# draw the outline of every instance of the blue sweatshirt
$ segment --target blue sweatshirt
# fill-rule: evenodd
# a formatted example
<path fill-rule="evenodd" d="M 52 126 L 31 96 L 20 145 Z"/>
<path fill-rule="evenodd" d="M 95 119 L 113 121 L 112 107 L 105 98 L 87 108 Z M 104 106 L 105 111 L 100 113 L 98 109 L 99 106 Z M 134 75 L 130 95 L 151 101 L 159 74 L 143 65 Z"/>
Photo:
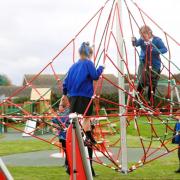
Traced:
<path fill-rule="evenodd" d="M 91 61 L 87 59 L 83 60 L 80 60 L 71 66 L 65 79 L 63 83 L 63 94 L 66 95 L 68 94 L 68 96 L 80 96 L 92 98 L 94 90 L 93 89 L 93 80 L 98 80 L 100 75 L 102 74 L 104 68 L 101 65 L 96 71 L 96 69 L 92 61 Z"/>
<path fill-rule="evenodd" d="M 152 49 L 151 53 L 152 61 L 152 67 L 159 70 L 161 66 L 160 52 L 161 53 L 163 54 L 167 52 L 167 49 L 162 41 L 159 37 L 155 37 L 155 35 L 152 40 Z M 141 39 L 135 40 L 135 45 L 136 47 L 140 46 L 141 47 L 140 60 L 141 62 L 145 63 L 146 58 L 146 56 L 149 61 L 150 57 L 149 59 L 150 56 L 150 52 L 149 49 L 147 52 L 147 45 L 144 40 L 140 38 Z M 147 54 L 148 51 L 148 56 Z"/>

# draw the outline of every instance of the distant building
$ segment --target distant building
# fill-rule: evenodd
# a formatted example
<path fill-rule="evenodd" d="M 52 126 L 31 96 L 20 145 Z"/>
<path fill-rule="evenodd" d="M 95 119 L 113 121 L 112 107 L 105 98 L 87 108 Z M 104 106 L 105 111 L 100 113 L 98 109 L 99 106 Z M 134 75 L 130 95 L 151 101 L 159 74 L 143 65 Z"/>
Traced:
<path fill-rule="evenodd" d="M 5 97 L 8 97 L 12 95 L 16 98 L 17 97 L 26 97 L 30 98 L 32 87 L 35 88 L 50 88 L 53 94 L 60 96 L 62 95 L 62 83 L 65 76 L 64 74 L 58 74 L 56 78 L 53 74 L 44 74 L 37 76 L 39 77 L 34 77 L 37 75 L 33 74 L 25 74 L 24 77 L 22 86 L 0 86 L 0 96 L 5 95 Z M 105 80 L 103 80 L 102 91 L 101 93 L 104 94 L 114 94 L 118 93 L 118 88 L 116 87 L 112 84 Z M 169 83 L 159 83 L 158 87 L 158 91 L 163 95 L 167 94 L 167 84 Z M 115 75 L 111 74 L 104 74 L 105 77 L 116 85 L 118 85 L 118 79 Z M 125 89 L 127 90 L 129 89 L 129 85 L 127 82 L 127 80 L 125 80 Z M 175 74 L 177 75 L 174 75 L 176 79 L 180 80 L 180 74 Z M 31 80 L 32 82 L 32 86 L 29 86 L 25 87 Z M 162 79 L 167 79 L 167 76 L 163 75 L 161 75 L 162 77 Z M 180 93 L 180 87 L 178 84 L 178 90 Z M 131 75 L 130 75 L 131 78 L 135 76 Z"/>
<path fill-rule="evenodd" d="M 53 92 L 54 93 L 58 95 L 62 95 L 62 83 L 65 76 L 64 74 L 58 74 L 56 78 L 55 77 L 54 75 L 50 74 L 43 74 L 41 75 L 40 75 L 32 82 L 33 86 L 37 87 L 38 88 L 51 88 Z M 117 93 L 118 91 L 118 89 L 110 83 L 105 80 L 103 80 L 102 93 L 108 94 Z M 117 77 L 112 74 L 105 74 L 104 76 L 111 81 L 117 85 L 118 84 L 118 80 Z M 35 75 L 30 75 L 28 74 L 24 76 L 23 85 L 25 85 L 32 80 Z M 59 82 L 58 80 L 59 78 Z"/>

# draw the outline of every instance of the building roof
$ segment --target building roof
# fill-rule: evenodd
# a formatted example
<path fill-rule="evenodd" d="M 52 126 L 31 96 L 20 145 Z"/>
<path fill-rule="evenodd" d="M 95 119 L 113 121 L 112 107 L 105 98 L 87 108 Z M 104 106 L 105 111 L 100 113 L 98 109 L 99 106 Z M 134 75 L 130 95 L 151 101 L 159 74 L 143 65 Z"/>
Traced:
<path fill-rule="evenodd" d="M 61 82 L 62 82 L 65 76 L 65 74 L 58 74 L 57 76 L 56 78 L 53 74 L 42 74 L 38 76 L 32 81 L 32 83 L 33 85 L 43 87 L 48 87 L 57 86 L 58 82 L 57 84 L 57 78 L 58 76 L 58 78 L 60 81 Z M 36 75 L 34 74 L 26 74 L 25 76 L 24 74 L 23 85 L 25 85 L 33 79 Z"/>
<path fill-rule="evenodd" d="M 57 80 L 54 76 L 53 74 L 41 74 L 43 75 L 39 75 L 32 83 L 35 87 L 40 88 L 51 88 L 53 92 L 53 93 L 61 95 L 62 93 L 62 83 L 64 79 L 65 75 L 66 74 L 59 74 L 57 75 L 60 80 L 58 83 Z M 108 82 L 109 81 L 104 80 L 103 82 L 102 93 L 115 93 L 117 92 L 117 88 Z M 111 81 L 116 84 L 118 83 L 118 80 L 116 76 L 112 74 L 104 74 L 105 77 Z M 35 75 L 31 74 L 28 74 L 24 76 L 23 85 L 24 85 L 31 81 Z"/>

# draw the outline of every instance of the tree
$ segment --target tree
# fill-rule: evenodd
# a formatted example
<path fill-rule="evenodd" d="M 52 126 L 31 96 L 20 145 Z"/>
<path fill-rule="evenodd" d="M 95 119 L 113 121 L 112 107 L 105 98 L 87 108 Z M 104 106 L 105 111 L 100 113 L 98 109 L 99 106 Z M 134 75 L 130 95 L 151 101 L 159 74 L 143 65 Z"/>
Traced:
<path fill-rule="evenodd" d="M 7 86 L 12 85 L 11 81 L 6 75 L 0 74 L 0 86 Z"/>

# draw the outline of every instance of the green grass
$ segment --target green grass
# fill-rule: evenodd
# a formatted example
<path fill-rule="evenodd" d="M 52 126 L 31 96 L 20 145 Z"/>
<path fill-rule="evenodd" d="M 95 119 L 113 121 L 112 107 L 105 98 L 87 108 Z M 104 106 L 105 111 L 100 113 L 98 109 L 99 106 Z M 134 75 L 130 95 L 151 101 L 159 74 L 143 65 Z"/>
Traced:
<path fill-rule="evenodd" d="M 151 136 L 155 137 L 154 138 L 152 145 L 153 149 L 154 148 L 160 147 L 161 143 L 159 140 L 157 140 L 156 136 L 155 131 L 156 132 L 158 137 L 161 137 L 161 140 L 165 139 L 172 138 L 173 134 L 172 134 L 173 132 L 169 129 L 168 128 L 166 132 L 166 125 L 164 124 L 160 124 L 161 121 L 159 119 L 155 118 L 152 119 L 153 125 L 147 124 L 148 120 L 146 117 L 142 117 L 137 119 L 138 127 L 140 131 L 140 135 L 143 139 L 143 142 L 146 148 L 149 144 L 151 140 Z M 128 147 L 142 147 L 137 130 L 135 127 L 134 121 L 131 121 L 130 125 L 127 128 L 127 141 Z M 104 138 L 107 139 L 111 142 L 109 143 L 112 144 L 117 141 L 120 137 L 119 131 L 117 134 L 112 135 L 108 135 Z M 116 127 L 118 127 L 120 126 L 117 118 L 110 118 L 111 122 L 116 122 Z M 175 124 L 173 123 L 168 125 L 173 129 Z M 174 146 L 170 143 L 168 143 L 167 147 L 172 147 Z M 119 142 L 115 145 L 118 146 L 119 146 L 120 143 Z M 154 128 L 155 132 L 153 131 L 152 132 L 152 127 Z M 166 117 L 161 117 L 162 119 L 166 119 Z M 107 125 L 106 127 L 102 127 L 105 129 L 107 129 Z M 107 122 L 103 121 L 102 124 Z M 167 133 L 166 135 L 164 134 Z"/>
<path fill-rule="evenodd" d="M 146 117 L 142 117 L 137 119 L 138 126 L 140 130 L 141 136 L 148 137 L 149 137 L 153 134 L 155 136 L 154 132 L 150 130 L 152 129 L 150 124 L 146 123 L 148 122 L 148 119 Z M 166 131 L 166 126 L 165 124 L 161 124 L 161 121 L 158 119 L 154 118 L 152 119 L 153 127 L 155 130 L 158 136 L 164 136 L 164 134 Z M 127 134 L 134 135 L 132 136 L 136 136 L 138 135 L 134 125 L 134 121 L 133 120 L 130 124 L 130 126 L 128 126 L 127 130 Z M 172 135 L 172 131 L 169 129 L 167 130 L 168 134 Z M 173 129 L 175 128 L 173 128 L 175 124 L 169 124 L 169 126 Z"/>
<path fill-rule="evenodd" d="M 147 117 L 140 117 L 137 119 L 137 123 L 140 129 L 141 133 L 143 136 L 147 136 L 147 138 L 150 134 L 151 126 L 152 125 L 148 124 L 148 119 Z M 161 122 L 158 118 L 154 117 L 155 118 L 148 118 L 150 119 L 151 119 L 153 126 L 157 131 L 159 135 L 163 135 L 166 128 L 166 125 L 165 124 L 161 124 Z M 134 127 L 135 127 L 134 122 L 134 120 L 133 119 L 130 123 L 130 124 L 127 128 L 127 133 L 131 135 L 137 136 L 137 132 Z M 116 127 L 118 128 L 120 127 L 119 122 L 119 118 L 109 118 L 109 119 L 112 123 L 116 123 Z M 175 124 L 175 123 L 170 122 L 172 123 L 170 123 L 168 125 L 173 128 Z M 105 121 L 101 121 L 101 125 L 105 124 L 108 122 L 104 120 Z M 162 119 L 166 120 L 166 117 L 159 117 Z M 105 126 L 108 127 L 108 125 Z M 170 133 L 170 130 L 169 131 Z"/>
<path fill-rule="evenodd" d="M 131 179 L 180 179 L 180 175 L 173 172 L 178 168 L 178 161 L 177 154 L 174 152 L 165 157 L 159 159 L 151 163 L 146 165 L 127 175 L 122 174 L 106 167 L 94 163 L 95 170 L 100 175 L 94 179 L 101 180 L 108 180 Z M 40 179 L 47 180 L 67 180 L 70 178 L 66 174 L 63 167 L 16 167 L 10 166 L 9 169 L 13 176 L 15 180 L 42 180 Z M 56 149 L 56 147 L 44 142 L 36 140 L 19 140 L 17 141 L 0 141 L 0 156 L 19 153 L 36 151 L 45 150 L 49 150 Z M 138 136 L 137 131 L 134 127 L 133 120 L 130 125 L 127 129 L 128 134 L 127 137 L 128 147 L 141 147 L 140 141 Z M 141 134 L 141 136 L 148 139 L 151 135 L 151 129 L 149 124 L 143 124 L 148 120 L 145 118 L 139 118 L 138 122 Z M 165 125 L 154 125 L 154 129 L 155 128 L 159 136 L 164 135 L 165 129 Z M 115 142 L 120 136 L 119 132 L 117 134 L 106 137 L 112 142 Z M 161 142 L 154 141 L 152 145 L 154 148 L 159 146 Z M 145 146 L 147 147 L 149 143 L 148 141 L 144 141 Z M 154 123 L 159 122 L 160 121 L 154 118 Z M 176 146 L 171 144 L 167 147 L 174 147 Z M 119 123 L 117 123 L 117 127 L 119 127 Z M 174 124 L 171 125 L 173 128 Z M 0 134 L 0 139 L 2 136 Z M 119 147 L 119 141 L 118 144 Z"/>
<path fill-rule="evenodd" d="M 99 176 L 93 179 L 102 180 L 109 180 L 130 179 L 180 179 L 180 175 L 173 172 L 178 168 L 178 162 L 177 157 L 175 153 L 174 153 L 170 155 L 165 157 L 146 165 L 142 168 L 142 167 L 126 175 L 120 173 L 103 166 L 98 165 L 94 163 L 94 167 L 96 172 Z M 13 176 L 15 180 L 42 180 L 40 179 L 47 180 L 68 180 L 69 178 L 66 174 L 63 167 L 8 167 Z"/>
<path fill-rule="evenodd" d="M 0 139 L 4 137 L 4 135 L 0 134 Z"/>
<path fill-rule="evenodd" d="M 52 145 L 45 142 L 40 141 L 36 140 L 27 140 L 29 141 L 23 140 L 20 140 L 16 141 L 4 141 L 0 142 L 0 156 L 8 155 L 13 154 L 29 152 L 45 150 L 50 150 L 57 149 L 56 147 Z"/>
<path fill-rule="evenodd" d="M 149 119 L 146 117 L 140 117 L 137 119 L 137 123 L 140 131 L 141 136 L 146 137 L 146 138 L 151 137 L 152 133 L 155 136 L 154 132 L 152 130 L 151 132 L 152 128 L 153 127 L 156 132 L 158 136 L 164 136 L 164 134 L 166 131 L 166 125 L 161 123 L 161 121 L 157 118 L 156 117 L 150 118 L 149 116 Z M 135 129 L 135 125 L 134 120 L 132 120 L 127 128 L 127 134 L 133 136 L 138 136 L 137 130 Z M 119 120 L 118 118 L 110 118 L 110 121 L 116 123 L 116 127 L 120 127 Z M 169 126 L 173 129 L 174 129 L 175 123 L 171 122 L 169 122 L 168 126 Z M 167 129 L 167 133 L 170 135 L 172 135 L 172 131 L 169 129 Z M 166 122 L 165 120 L 168 119 L 165 117 L 159 117 Z M 149 123 L 148 125 L 148 120 L 150 120 L 152 121 L 152 126 Z M 102 124 L 107 122 L 103 121 Z"/>
<path fill-rule="evenodd" d="M 44 142 L 37 140 L 27 140 L 29 141 L 23 140 L 20 140 L 16 141 L 6 141 L 0 142 L 0 156 L 5 155 L 20 153 L 36 151 L 44 150 L 48 150 L 57 149 L 54 146 Z M 128 147 L 142 147 L 137 131 L 134 127 L 134 122 L 133 120 L 129 126 L 128 125 L 127 132 L 127 141 Z M 149 124 L 144 124 L 144 122 L 147 122 L 147 119 L 144 117 L 138 119 L 138 123 L 142 137 L 148 139 L 151 135 L 151 129 Z M 120 133 L 115 134 L 106 136 L 105 138 L 109 140 L 110 144 L 112 144 L 117 141 L 120 137 Z M 154 125 L 154 129 L 155 128 L 158 135 L 160 136 L 164 135 L 165 129 L 165 125 L 157 125 L 158 124 Z M 151 148 L 156 148 L 160 146 L 162 144 L 158 141 L 153 141 Z M 146 148 L 148 146 L 150 142 L 148 141 L 143 141 Z M 168 147 L 172 148 L 176 147 L 170 143 L 169 142 Z M 156 123 L 160 121 L 156 119 L 152 120 Z M 115 121 L 118 119 L 116 118 L 112 119 L 109 120 L 113 121 Z M 171 136 L 172 131 L 168 131 L 169 135 Z M 117 126 L 117 129 L 119 126 L 119 122 L 116 122 Z M 0 139 L 1 138 L 6 135 L 4 134 L 5 135 L 0 135 Z M 119 141 L 116 145 L 118 147 L 120 143 Z M 175 126 L 171 123 L 171 127 Z"/>
<path fill-rule="evenodd" d="M 65 172 L 63 167 L 8 167 L 8 168 L 10 171 L 15 180 L 67 180 L 69 179 L 67 174 Z"/>

